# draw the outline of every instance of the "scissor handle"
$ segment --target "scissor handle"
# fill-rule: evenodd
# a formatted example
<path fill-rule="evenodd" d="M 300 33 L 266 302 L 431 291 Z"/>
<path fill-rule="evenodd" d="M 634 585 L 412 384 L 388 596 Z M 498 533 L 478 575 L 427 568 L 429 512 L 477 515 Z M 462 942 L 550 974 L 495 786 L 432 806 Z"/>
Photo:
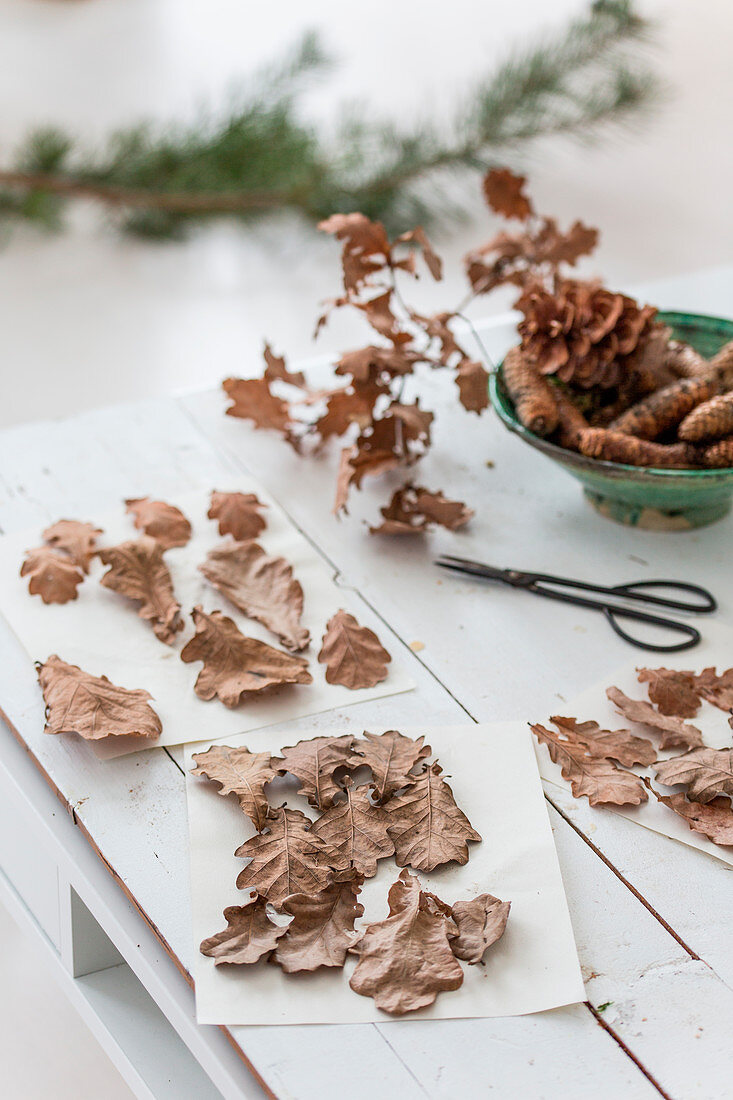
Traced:
<path fill-rule="evenodd" d="M 687 582 L 663 580 L 649 580 L 618 585 L 608 589 L 609 593 L 632 598 L 639 598 L 648 603 L 652 603 L 672 609 L 700 613 L 708 613 L 717 610 L 718 604 L 712 594 L 706 588 Z M 670 598 L 661 598 L 646 594 L 644 590 L 650 588 L 667 588 L 690 593 L 701 597 L 700 603 L 677 600 Z"/>
<path fill-rule="evenodd" d="M 638 648 L 654 652 L 678 652 L 693 648 L 701 641 L 701 634 L 692 624 L 634 611 L 603 606 L 603 613 L 612 628 L 619 637 Z M 686 640 L 670 644 L 661 644 L 651 643 L 635 637 L 623 629 L 617 620 L 619 618 L 628 618 L 661 627 L 672 632 L 686 635 Z"/>

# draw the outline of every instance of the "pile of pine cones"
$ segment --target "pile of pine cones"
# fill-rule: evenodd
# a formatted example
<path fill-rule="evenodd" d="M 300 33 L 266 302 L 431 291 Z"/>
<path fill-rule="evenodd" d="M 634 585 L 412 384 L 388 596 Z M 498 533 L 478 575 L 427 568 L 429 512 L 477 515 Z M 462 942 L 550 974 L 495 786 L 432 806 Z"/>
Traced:
<path fill-rule="evenodd" d="M 524 318 L 519 327 L 523 344 L 510 350 L 503 363 L 503 378 L 520 422 L 532 432 L 588 457 L 637 466 L 664 468 L 733 468 L 733 341 L 725 345 L 711 360 L 704 359 L 690 345 L 671 339 L 669 330 L 633 300 L 598 289 L 594 298 L 580 289 L 589 284 L 572 284 L 562 296 L 564 309 L 548 323 L 547 309 L 557 310 L 557 294 L 519 302 Z"/>

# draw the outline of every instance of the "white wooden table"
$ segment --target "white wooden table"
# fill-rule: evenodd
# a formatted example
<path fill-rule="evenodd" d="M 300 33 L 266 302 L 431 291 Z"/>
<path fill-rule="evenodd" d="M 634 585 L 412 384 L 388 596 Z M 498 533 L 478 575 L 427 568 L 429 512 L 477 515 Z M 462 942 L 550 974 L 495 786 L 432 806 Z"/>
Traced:
<path fill-rule="evenodd" d="M 195 949 L 190 932 L 184 782 L 176 751 L 153 750 L 102 764 L 75 739 L 43 736 L 43 707 L 32 667 L 4 626 L 0 632 L 0 701 L 7 720 L 0 756 L 0 892 L 18 918 L 36 928 L 62 984 L 139 1097 L 274 1097 L 313 1100 L 340 1086 L 354 1100 L 380 1095 L 389 1098 L 597 1098 L 709 1100 L 730 1088 L 733 1023 L 733 877 L 721 863 L 549 789 L 548 803 L 587 988 L 588 1004 L 524 1018 L 435 1022 L 397 1021 L 378 1025 L 226 1029 L 196 1026 L 188 972 Z M 0 526 L 7 532 L 69 516 L 93 520 L 126 496 L 165 496 L 183 484 L 232 490 L 243 468 L 259 476 L 340 576 L 364 600 L 363 618 L 412 671 L 418 690 L 295 725 L 322 730 L 516 718 L 544 719 L 562 700 L 632 656 L 597 616 L 499 589 L 483 590 L 441 575 L 430 563 L 437 552 L 457 552 L 502 564 L 618 581 L 666 575 L 705 582 L 719 597 L 721 620 L 733 623 L 730 571 L 731 519 L 697 532 L 657 534 L 617 527 L 594 514 L 571 479 L 505 432 L 494 416 L 467 416 L 446 386 L 433 377 L 423 388 L 422 404 L 439 409 L 433 453 L 420 472 L 420 481 L 470 502 L 478 514 L 467 533 L 412 540 L 370 539 L 361 520 L 374 517 L 383 487 L 356 494 L 350 520 L 338 522 L 330 515 L 335 457 L 301 460 L 276 438 L 223 416 L 223 396 L 215 391 L 106 409 L 67 420 L 23 426 L 0 433 Z M 667 306 L 725 312 L 722 300 L 733 295 L 731 270 L 655 288 L 655 299 Z M 499 353 L 509 339 L 506 325 L 483 329 L 490 350 Z"/>

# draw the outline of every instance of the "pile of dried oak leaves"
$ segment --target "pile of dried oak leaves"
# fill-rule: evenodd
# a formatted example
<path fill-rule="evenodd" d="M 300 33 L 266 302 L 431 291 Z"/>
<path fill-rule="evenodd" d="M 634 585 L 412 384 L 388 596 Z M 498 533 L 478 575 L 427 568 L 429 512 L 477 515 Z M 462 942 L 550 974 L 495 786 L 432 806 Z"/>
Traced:
<path fill-rule="evenodd" d="M 265 528 L 264 506 L 254 494 L 212 492 L 208 517 L 218 521 L 219 534 L 233 536 L 211 551 L 199 569 L 213 586 L 245 615 L 263 624 L 289 653 L 242 633 L 233 620 L 217 609 L 207 614 L 199 605 L 190 612 L 196 632 L 179 653 L 183 662 L 204 662 L 193 689 L 204 701 L 217 698 L 229 708 L 237 707 L 255 694 L 285 685 L 312 683 L 307 659 L 296 654 L 308 647 L 311 635 L 300 625 L 305 593 L 285 558 L 269 556 L 256 539 Z M 99 583 L 138 604 L 138 615 L 149 624 L 160 641 L 171 646 L 184 625 L 164 555 L 170 548 L 186 545 L 192 535 L 191 523 L 177 507 L 143 497 L 125 502 L 142 536 L 112 547 L 96 548 L 101 530 L 91 524 L 63 519 L 43 532 L 44 545 L 27 552 L 20 574 L 29 578 L 29 590 L 48 603 L 65 603 L 76 598 L 95 554 L 108 569 Z M 54 655 L 37 668 L 47 708 L 47 733 L 75 732 L 90 740 L 121 735 L 154 738 L 161 734 L 161 721 L 149 703 L 150 692 L 114 686 L 105 676 L 96 677 Z M 374 633 L 341 608 L 327 622 L 317 660 L 326 666 L 326 682 L 354 689 L 372 687 L 386 678 L 390 656 Z"/>
<path fill-rule="evenodd" d="M 503 365 L 503 379 L 522 423 L 535 433 L 589 457 L 643 466 L 672 467 L 733 467 L 733 342 L 707 362 L 690 346 L 670 338 L 670 330 L 656 319 L 656 309 L 605 287 L 599 281 L 572 279 L 562 272 L 595 249 L 599 232 L 577 220 L 564 232 L 553 218 L 538 215 L 525 191 L 525 178 L 496 168 L 486 175 L 482 191 L 491 210 L 521 225 L 517 231 L 502 231 L 464 258 L 470 291 L 460 307 L 425 316 L 405 302 L 398 279 L 417 275 L 415 251 L 419 250 L 432 277 L 440 280 L 443 267 L 420 226 L 390 241 L 383 226 L 360 213 L 334 214 L 319 227 L 342 241 L 343 292 L 317 321 L 317 334 L 332 308 L 353 307 L 363 315 L 379 341 L 340 356 L 334 370 L 346 383 L 330 390 L 310 390 L 302 373 L 289 372 L 284 360 L 265 347 L 266 370 L 261 378 L 226 380 L 222 386 L 232 402 L 226 413 L 278 431 L 300 452 L 320 448 L 333 437 L 347 437 L 338 469 L 334 512 L 345 512 L 351 487 L 360 488 L 364 478 L 412 467 L 430 446 L 433 413 L 403 399 L 406 383 L 422 369 L 453 370 L 461 404 L 479 414 L 489 405 L 487 370 L 460 345 L 455 329 L 471 299 L 506 284 L 519 288 L 520 344 L 509 352 Z M 369 529 L 376 534 L 419 534 L 435 523 L 456 530 L 474 514 L 466 505 L 407 482 L 382 510 L 382 522 Z"/>
<path fill-rule="evenodd" d="M 629 730 L 603 731 L 595 721 L 579 722 L 574 718 L 551 717 L 556 732 L 536 723 L 530 727 L 540 742 L 547 746 L 551 759 L 561 766 L 562 776 L 570 782 L 574 797 L 587 796 L 591 805 L 635 806 L 647 801 L 649 792 L 665 806 L 683 818 L 693 830 L 722 846 L 733 846 L 733 748 L 705 748 L 700 730 L 684 719 L 696 716 L 703 700 L 730 714 L 729 722 L 733 728 L 733 668 L 718 675 L 713 667 L 700 672 L 642 668 L 638 670 L 638 681 L 647 683 L 650 701 L 631 699 L 616 687 L 607 688 L 607 696 L 626 719 L 660 737 L 659 750 L 686 748 L 684 754 L 659 761 L 656 747 L 649 739 L 632 735 Z M 646 776 L 628 770 L 635 766 L 645 768 L 655 764 L 655 777 L 663 786 L 684 786 L 686 791 L 662 796 Z"/>
<path fill-rule="evenodd" d="M 234 853 L 250 861 L 237 877 L 237 887 L 254 892 L 247 904 L 225 908 L 226 929 L 203 941 L 200 950 L 220 964 L 250 965 L 266 958 L 287 973 L 311 972 L 323 967 L 343 968 L 348 952 L 359 958 L 349 983 L 354 992 L 373 998 L 378 1008 L 398 1015 L 430 1005 L 441 991 L 458 989 L 464 979 L 459 959 L 471 964 L 480 963 L 487 948 L 503 935 L 511 904 L 486 894 L 450 906 L 425 889 L 407 867 L 427 872 L 452 861 L 464 865 L 469 859 L 468 843 L 482 840 L 458 806 L 437 762 L 428 763 L 431 747 L 391 729 L 380 735 L 317 737 L 282 749 L 279 756 L 218 745 L 194 756 L 194 774 L 217 782 L 220 795 L 234 795 L 258 832 Z M 376 874 L 378 861 L 393 855 L 403 870 L 388 892 L 389 916 L 358 931 L 354 926 L 365 910 L 357 900 L 365 878 Z M 276 777 L 287 773 L 298 778 L 298 788 L 320 815 L 313 821 L 299 810 L 270 806 L 267 790 Z M 353 773 L 367 765 L 370 781 L 355 785 Z M 292 918 L 286 926 L 270 918 L 273 913 Z"/>

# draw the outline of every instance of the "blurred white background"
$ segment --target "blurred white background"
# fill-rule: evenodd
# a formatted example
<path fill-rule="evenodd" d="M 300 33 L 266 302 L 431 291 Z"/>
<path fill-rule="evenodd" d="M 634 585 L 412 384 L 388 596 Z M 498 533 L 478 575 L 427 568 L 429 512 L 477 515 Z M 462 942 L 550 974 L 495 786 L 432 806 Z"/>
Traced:
<path fill-rule="evenodd" d="M 343 98 L 356 97 L 382 114 L 407 118 L 420 109 L 442 111 L 509 46 L 585 7 L 576 0 L 483 0 L 374 0 L 359 6 L 336 0 L 287 0 L 261 5 L 229 0 L 6 0 L 0 8 L 0 164 L 31 124 L 59 123 L 91 143 L 113 126 L 152 116 L 163 120 L 191 113 L 202 103 L 216 104 L 259 64 L 277 55 L 307 27 L 316 27 L 341 65 L 307 103 L 314 116 L 326 118 Z M 244 231 L 221 225 L 182 244 L 152 244 L 120 239 L 87 210 L 76 209 L 69 232 L 53 236 L 17 229 L 0 253 L 0 331 L 2 335 L 0 426 L 159 393 L 214 384 L 227 375 L 252 372 L 265 335 L 292 358 L 313 355 L 310 333 L 319 301 L 335 292 L 338 275 L 336 246 L 291 222 Z M 733 261 L 733 146 L 731 132 L 733 5 L 728 0 L 644 0 L 641 10 L 659 20 L 657 64 L 671 86 L 671 98 L 635 136 L 611 136 L 591 149 L 557 141 L 542 146 L 528 165 L 538 208 L 566 220 L 579 218 L 602 229 L 602 242 L 591 266 L 621 290 L 644 281 Z M 131 1094 L 47 978 L 36 952 L 0 911 L 0 954 L 2 1094 L 12 1099 L 115 1100 Z M 448 266 L 444 284 L 419 286 L 420 304 L 447 307 L 462 295 L 461 254 L 493 231 L 477 197 L 473 222 L 437 239 Z M 345 348 L 354 336 L 345 322 L 325 331 L 320 348 Z M 475 316 L 501 307 L 483 299 L 474 309 Z"/>

